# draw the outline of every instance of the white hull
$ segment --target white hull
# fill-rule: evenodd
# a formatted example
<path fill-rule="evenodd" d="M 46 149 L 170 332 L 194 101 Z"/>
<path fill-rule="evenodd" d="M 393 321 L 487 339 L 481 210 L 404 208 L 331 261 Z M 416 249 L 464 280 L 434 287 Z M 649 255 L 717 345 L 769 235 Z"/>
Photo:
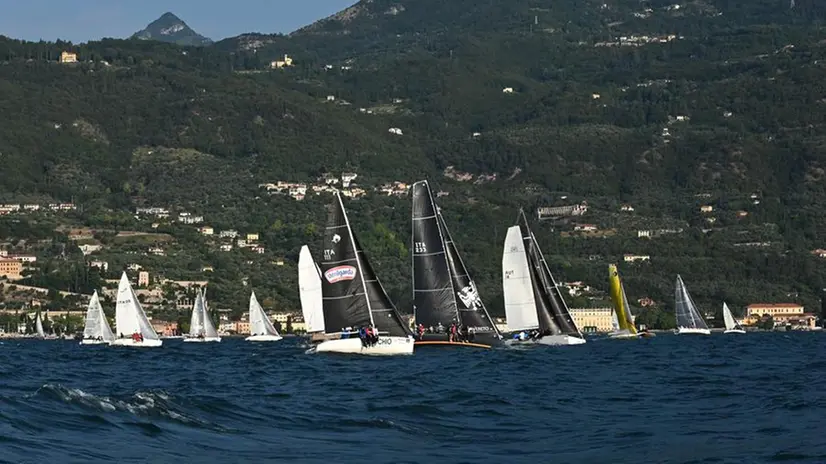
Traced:
<path fill-rule="evenodd" d="M 279 341 L 283 339 L 283 337 L 276 335 L 256 335 L 245 338 L 245 341 L 254 342 L 272 342 Z"/>
<path fill-rule="evenodd" d="M 587 342 L 584 338 L 575 337 L 567 335 L 548 335 L 537 340 L 533 339 L 527 339 L 523 340 L 515 339 L 506 340 L 505 343 L 511 345 L 542 345 L 553 346 L 576 345 L 580 345 Z"/>
<path fill-rule="evenodd" d="M 739 329 L 730 329 L 725 331 L 724 330 L 724 334 L 734 333 L 737 334 L 745 334 L 746 332 L 745 330 Z"/>
<path fill-rule="evenodd" d="M 221 337 L 205 337 L 201 338 L 195 337 L 188 337 L 183 339 L 183 342 L 203 343 L 214 342 L 219 342 L 221 341 Z"/>
<path fill-rule="evenodd" d="M 620 331 L 616 332 L 612 332 L 608 334 L 608 337 L 614 339 L 635 339 L 640 337 L 640 333 L 632 333 L 628 331 Z"/>
<path fill-rule="evenodd" d="M 122 339 L 116 339 L 109 345 L 114 346 L 143 347 L 158 347 L 162 346 L 162 340 L 145 339 L 142 341 L 136 341 L 130 338 L 124 338 Z"/>
<path fill-rule="evenodd" d="M 316 347 L 316 352 L 324 352 L 369 355 L 408 355 L 413 353 L 414 345 L 414 339 L 411 337 L 398 337 L 382 336 L 375 345 L 367 347 L 363 347 L 361 339 L 357 337 L 345 339 L 328 340 L 321 343 Z"/>
<path fill-rule="evenodd" d="M 177 339 L 181 339 L 185 338 L 184 336 L 180 335 L 176 336 L 160 336 L 160 339 L 165 340 Z"/>
<path fill-rule="evenodd" d="M 679 327 L 676 333 L 679 334 L 695 334 L 710 335 L 711 333 L 709 329 L 695 328 L 693 328 Z"/>
<path fill-rule="evenodd" d="M 99 345 L 108 344 L 110 343 L 104 340 L 87 339 L 83 339 L 80 343 L 80 345 Z"/>

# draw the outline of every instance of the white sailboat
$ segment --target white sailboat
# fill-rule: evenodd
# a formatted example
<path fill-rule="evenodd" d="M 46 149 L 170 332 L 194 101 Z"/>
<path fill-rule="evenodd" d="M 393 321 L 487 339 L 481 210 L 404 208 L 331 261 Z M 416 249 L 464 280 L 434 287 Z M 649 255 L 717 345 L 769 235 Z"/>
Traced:
<path fill-rule="evenodd" d="M 675 291 L 675 311 L 677 326 L 676 334 L 697 334 L 710 335 L 710 331 L 689 294 L 680 275 L 678 275 Z"/>
<path fill-rule="evenodd" d="M 46 335 L 43 327 L 41 315 L 40 311 L 38 311 L 36 315 L 35 330 L 36 328 L 36 337 L 41 339 L 45 339 Z"/>
<path fill-rule="evenodd" d="M 114 335 L 109 325 L 99 299 L 97 291 L 96 290 L 90 300 L 87 310 L 83 338 L 80 344 L 85 345 L 108 344 L 114 340 Z"/>
<path fill-rule="evenodd" d="M 282 340 L 282 338 L 274 327 L 269 318 L 258 301 L 253 291 L 250 296 L 249 307 L 249 316 L 251 336 L 247 337 L 245 341 L 262 342 L 269 342 Z"/>
<path fill-rule="evenodd" d="M 740 334 L 744 334 L 747 332 L 737 322 L 734 318 L 733 315 L 725 302 L 723 304 L 723 310 L 724 322 L 726 327 L 725 334 L 734 333 Z"/>
<path fill-rule="evenodd" d="M 115 325 L 117 337 L 109 345 L 116 346 L 145 347 L 157 347 L 162 346 L 162 342 L 155 331 L 142 308 L 125 272 L 120 279 L 117 296 Z"/>
<path fill-rule="evenodd" d="M 192 313 L 189 332 L 183 341 L 186 342 L 220 342 L 221 340 L 207 311 L 207 306 L 205 294 L 205 290 L 198 291 Z"/>
<path fill-rule="evenodd" d="M 313 258 L 307 245 L 303 245 L 300 251 L 298 265 L 298 272 L 299 294 L 302 312 L 308 334 L 313 341 L 326 339 L 324 322 L 322 292 L 321 274 L 319 269 Z"/>

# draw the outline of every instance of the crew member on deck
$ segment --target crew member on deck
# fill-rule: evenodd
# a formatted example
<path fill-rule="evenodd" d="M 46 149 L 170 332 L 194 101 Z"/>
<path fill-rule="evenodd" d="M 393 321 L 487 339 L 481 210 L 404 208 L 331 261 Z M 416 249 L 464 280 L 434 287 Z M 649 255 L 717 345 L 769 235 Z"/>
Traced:
<path fill-rule="evenodd" d="M 424 324 L 420 323 L 417 328 L 419 339 L 420 341 L 421 339 L 422 341 L 425 330 Z"/>

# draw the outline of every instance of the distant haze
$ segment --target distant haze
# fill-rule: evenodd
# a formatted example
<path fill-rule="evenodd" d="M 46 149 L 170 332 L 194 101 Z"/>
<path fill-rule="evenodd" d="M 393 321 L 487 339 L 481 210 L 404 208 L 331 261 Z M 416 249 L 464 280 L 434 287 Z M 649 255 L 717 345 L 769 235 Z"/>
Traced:
<path fill-rule="evenodd" d="M 205 0 L 143 0 L 139 2 L 125 2 L 106 0 L 74 0 L 70 2 L 57 2 L 50 0 L 29 0 L 21 2 L 4 2 L 0 19 L 0 35 L 32 41 L 61 39 L 76 42 L 84 42 L 105 37 L 125 38 L 142 29 L 167 11 L 174 13 L 199 33 L 216 41 L 248 32 L 275 33 L 287 33 L 341 10 L 353 4 L 356 0 L 235 0 L 227 1 Z"/>

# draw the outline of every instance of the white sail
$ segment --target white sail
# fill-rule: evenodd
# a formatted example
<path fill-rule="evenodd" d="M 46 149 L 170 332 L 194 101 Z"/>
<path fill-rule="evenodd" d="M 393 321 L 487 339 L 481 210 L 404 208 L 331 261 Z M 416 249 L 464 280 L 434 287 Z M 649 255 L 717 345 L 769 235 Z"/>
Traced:
<path fill-rule="evenodd" d="M 733 316 L 730 310 L 725 302 L 723 304 L 723 314 L 724 318 L 725 326 L 727 330 L 731 330 L 740 328 Z"/>
<path fill-rule="evenodd" d="M 505 308 L 508 329 L 514 331 L 538 328 L 539 324 L 533 288 L 527 258 L 524 247 L 522 233 L 519 226 L 513 226 L 508 229 L 505 241 L 502 260 L 503 278 L 503 288 Z"/>
<path fill-rule="evenodd" d="M 611 314 L 612 318 L 612 331 L 616 332 L 620 330 L 620 327 L 618 317 L 616 311 L 612 308 Z"/>
<path fill-rule="evenodd" d="M 690 296 L 680 276 L 678 274 L 675 292 L 675 309 L 677 325 L 678 328 L 708 330 L 707 326 Z"/>
<path fill-rule="evenodd" d="M 36 330 L 37 336 L 41 338 L 45 338 L 45 334 L 42 322 L 41 314 L 42 313 L 38 312 L 36 318 Z"/>
<path fill-rule="evenodd" d="M 140 333 L 144 339 L 155 340 L 159 340 L 158 336 L 148 319 L 142 308 L 125 272 L 124 272 L 119 283 L 116 307 L 116 330 L 119 337 L 127 338 L 136 333 Z"/>
<path fill-rule="evenodd" d="M 299 282 L 300 300 L 303 315 L 308 332 L 325 332 L 322 301 L 322 285 L 319 269 L 313 259 L 308 247 L 305 244 L 301 249 L 298 262 L 299 274 L 298 278 Z"/>
<path fill-rule="evenodd" d="M 109 325 L 99 299 L 97 291 L 95 291 L 88 304 L 83 337 L 85 339 L 97 339 L 99 338 L 103 341 L 109 342 L 113 340 L 114 336 Z"/>
<path fill-rule="evenodd" d="M 257 299 L 254 292 L 251 293 L 249 304 L 249 311 L 250 331 L 253 336 L 260 335 L 266 335 L 279 336 L 279 335 Z"/>
<path fill-rule="evenodd" d="M 201 336 L 205 338 L 213 338 L 218 337 L 217 331 L 208 313 L 205 290 L 199 290 L 194 305 L 190 323 L 189 335 L 192 337 L 197 337 Z"/>

